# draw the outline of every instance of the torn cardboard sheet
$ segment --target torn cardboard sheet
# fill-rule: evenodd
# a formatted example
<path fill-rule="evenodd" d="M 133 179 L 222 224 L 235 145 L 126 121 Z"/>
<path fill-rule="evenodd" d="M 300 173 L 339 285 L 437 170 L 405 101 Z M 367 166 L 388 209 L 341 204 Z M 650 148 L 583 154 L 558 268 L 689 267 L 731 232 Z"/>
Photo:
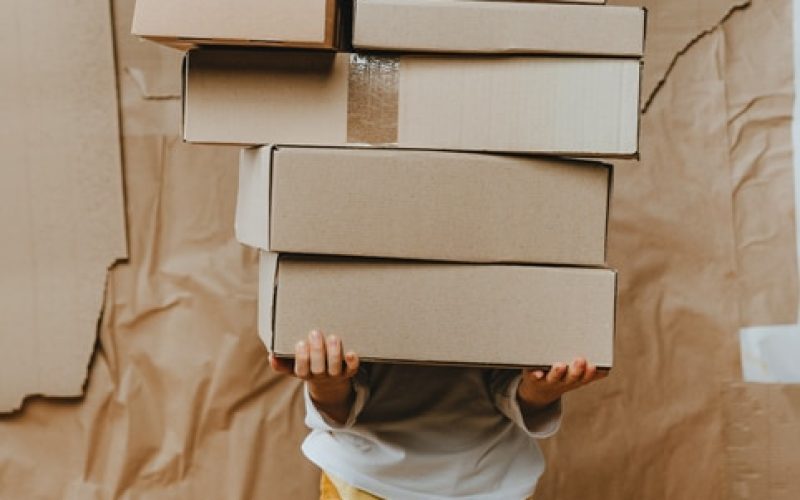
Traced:
<path fill-rule="evenodd" d="M 749 4 L 749 0 L 611 0 L 612 4 L 639 6 L 644 5 L 648 10 L 648 35 L 645 48 L 645 68 L 642 85 L 642 103 L 646 108 L 659 87 L 673 67 L 676 58 L 714 28 L 734 9 Z"/>
<path fill-rule="evenodd" d="M 726 440 L 725 455 L 728 474 L 726 500 L 793 500 L 800 497 L 800 482 L 796 476 L 800 466 L 800 455 L 797 451 L 797 445 L 800 441 L 800 385 L 754 384 L 738 383 L 725 387 L 725 431 Z"/>
<path fill-rule="evenodd" d="M 77 3 L 49 2 L 46 8 L 34 9 L 28 3 L 6 2 L 0 9 L 0 84 L 0 113 L 7 121 L 0 134 L 0 225 L 4 232 L 0 244 L 0 402 L 0 412 L 19 408 L 26 395 L 73 397 L 81 395 L 96 334 L 108 267 L 127 256 L 116 86 L 109 3 L 97 0 Z"/>

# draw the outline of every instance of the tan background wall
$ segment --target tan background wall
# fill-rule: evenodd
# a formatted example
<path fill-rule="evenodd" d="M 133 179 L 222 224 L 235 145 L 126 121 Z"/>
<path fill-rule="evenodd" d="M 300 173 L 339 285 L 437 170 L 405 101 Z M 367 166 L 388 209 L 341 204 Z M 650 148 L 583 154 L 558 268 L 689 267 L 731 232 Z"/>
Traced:
<path fill-rule="evenodd" d="M 750 439 L 746 433 L 731 437 L 731 423 L 772 395 L 758 392 L 751 405 L 733 404 L 740 377 L 737 333 L 740 326 L 796 322 L 797 292 L 790 127 L 793 100 L 791 0 L 758 0 L 727 15 L 738 2 L 693 0 L 653 0 L 645 75 L 647 108 L 642 125 L 642 161 L 618 163 L 610 240 L 611 263 L 620 270 L 618 365 L 609 380 L 567 398 L 563 432 L 545 444 L 549 466 L 537 492 L 537 499 L 724 499 L 747 489 L 747 457 L 731 439 Z M 0 418 L 0 499 L 256 499 L 315 498 L 317 473 L 300 455 L 298 445 L 305 433 L 298 383 L 271 375 L 255 330 L 256 254 L 234 242 L 232 229 L 237 153 L 231 149 L 184 145 L 179 139 L 180 53 L 132 38 L 128 33 L 134 0 L 112 2 L 119 95 L 130 259 L 110 271 L 99 337 L 83 398 L 71 400 L 29 399 L 21 412 Z M 785 416 L 793 405 L 775 405 Z M 736 498 L 789 498 L 740 495 Z"/>

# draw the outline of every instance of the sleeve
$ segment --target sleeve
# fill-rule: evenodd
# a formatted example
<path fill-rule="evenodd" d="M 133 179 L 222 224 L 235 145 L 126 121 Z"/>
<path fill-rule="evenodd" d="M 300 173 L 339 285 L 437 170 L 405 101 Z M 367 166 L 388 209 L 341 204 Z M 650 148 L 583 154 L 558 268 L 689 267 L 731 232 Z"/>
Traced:
<path fill-rule="evenodd" d="M 306 416 L 305 423 L 310 429 L 328 431 L 346 429 L 353 426 L 369 398 L 368 371 L 362 367 L 357 375 L 351 379 L 352 386 L 355 392 L 355 398 L 346 422 L 341 424 L 332 419 L 317 408 L 310 396 L 307 384 L 303 383 L 303 388 L 306 412 Z"/>
<path fill-rule="evenodd" d="M 499 411 L 525 431 L 529 436 L 535 439 L 544 439 L 552 436 L 558 431 L 561 422 L 562 408 L 560 399 L 547 407 L 532 415 L 524 416 L 517 398 L 517 392 L 522 376 L 520 372 L 513 370 L 492 370 L 489 379 L 489 386 L 495 405 Z"/>

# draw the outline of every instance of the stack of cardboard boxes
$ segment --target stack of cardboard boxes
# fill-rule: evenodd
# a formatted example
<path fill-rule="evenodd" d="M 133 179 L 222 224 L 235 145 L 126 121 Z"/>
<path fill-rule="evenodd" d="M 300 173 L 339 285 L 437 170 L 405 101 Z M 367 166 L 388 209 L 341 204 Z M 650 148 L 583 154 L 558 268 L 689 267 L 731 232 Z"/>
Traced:
<path fill-rule="evenodd" d="M 343 337 L 347 346 L 367 360 L 507 366 L 546 366 L 582 355 L 602 367 L 612 367 L 617 275 L 604 267 L 612 167 L 599 162 L 564 158 L 629 157 L 637 155 L 640 61 L 643 52 L 645 13 L 641 8 L 549 3 L 443 0 L 357 0 L 353 3 L 325 0 L 138 0 L 133 30 L 138 35 L 187 49 L 184 67 L 184 139 L 190 142 L 242 145 L 236 228 L 239 241 L 261 249 L 259 327 L 265 343 L 279 356 L 292 356 L 295 343 L 316 327 Z"/>

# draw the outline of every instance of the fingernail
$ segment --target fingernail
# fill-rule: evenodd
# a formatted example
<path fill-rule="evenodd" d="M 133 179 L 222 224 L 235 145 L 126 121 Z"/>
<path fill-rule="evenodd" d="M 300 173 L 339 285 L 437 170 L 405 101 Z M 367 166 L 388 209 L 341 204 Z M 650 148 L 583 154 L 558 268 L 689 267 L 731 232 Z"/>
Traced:
<path fill-rule="evenodd" d="M 321 335 L 319 331 L 315 330 L 311 332 L 311 340 L 315 343 L 319 343 L 321 340 Z"/>
<path fill-rule="evenodd" d="M 534 374 L 535 378 L 540 379 L 544 378 L 544 372 L 540 371 L 535 371 Z"/>
<path fill-rule="evenodd" d="M 330 335 L 327 340 L 330 345 L 334 346 L 337 344 L 338 340 L 336 336 L 334 335 Z"/>
<path fill-rule="evenodd" d="M 296 348 L 298 349 L 302 349 L 305 348 L 306 344 L 306 342 L 301 340 L 296 344 Z"/>

